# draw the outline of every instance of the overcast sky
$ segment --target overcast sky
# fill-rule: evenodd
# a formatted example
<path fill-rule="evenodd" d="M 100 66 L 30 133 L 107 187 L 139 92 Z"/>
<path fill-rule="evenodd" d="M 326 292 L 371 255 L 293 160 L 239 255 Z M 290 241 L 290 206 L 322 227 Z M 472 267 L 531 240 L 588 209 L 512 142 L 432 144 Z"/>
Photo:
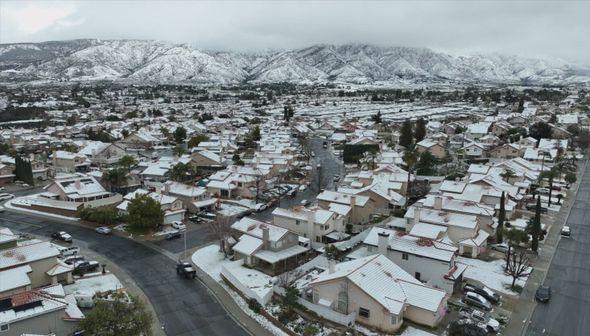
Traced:
<path fill-rule="evenodd" d="M 590 65 L 590 1 L 476 1 L 378 1 L 374 2 L 360 1 L 250 1 L 219 1 L 215 2 L 197 1 L 69 1 L 61 2 L 0 0 L 0 43 L 6 43 L 72 39 L 76 38 L 125 39 L 155 39 L 190 44 L 200 48 L 234 50 L 284 49 L 308 46 L 315 43 L 339 44 L 357 42 L 393 46 L 421 46 L 456 54 L 480 52 L 495 52 L 533 56 L 554 56 Z"/>

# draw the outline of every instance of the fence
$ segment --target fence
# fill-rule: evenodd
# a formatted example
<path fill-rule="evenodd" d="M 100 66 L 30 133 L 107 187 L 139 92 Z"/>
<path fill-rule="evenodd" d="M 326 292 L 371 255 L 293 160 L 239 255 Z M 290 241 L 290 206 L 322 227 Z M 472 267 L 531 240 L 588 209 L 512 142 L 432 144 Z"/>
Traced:
<path fill-rule="evenodd" d="M 273 290 L 269 290 L 263 297 L 259 295 L 245 285 L 233 275 L 231 271 L 224 266 L 223 265 L 221 272 L 222 277 L 227 281 L 235 288 L 239 291 L 246 297 L 256 299 L 264 307 L 271 299 L 273 294 Z"/>

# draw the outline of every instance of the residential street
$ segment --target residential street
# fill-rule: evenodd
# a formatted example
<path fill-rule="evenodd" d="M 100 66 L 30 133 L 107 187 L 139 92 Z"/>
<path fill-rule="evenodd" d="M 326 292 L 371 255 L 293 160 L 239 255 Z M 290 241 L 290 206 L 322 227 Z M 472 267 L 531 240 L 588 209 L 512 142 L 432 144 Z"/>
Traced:
<path fill-rule="evenodd" d="M 579 189 L 566 224 L 570 226 L 572 234 L 571 238 L 562 238 L 559 242 L 545 279 L 545 284 L 551 286 L 554 291 L 550 302 L 546 304 L 537 304 L 526 335 L 561 335 L 565 336 L 576 335 L 588 335 L 590 328 L 590 320 L 586 317 L 590 316 L 590 222 L 590 166 L 587 165 L 583 177 L 580 182 Z"/>
<path fill-rule="evenodd" d="M 62 230 L 66 231 L 74 236 L 74 244 L 83 247 L 88 248 L 107 257 L 131 275 L 133 279 L 150 300 L 167 335 L 248 335 L 226 312 L 207 289 L 198 281 L 187 280 L 178 276 L 174 271 L 175 263 L 170 258 L 153 250 L 137 242 L 115 236 L 106 236 L 100 235 L 88 228 L 29 215 L 11 212 L 5 212 L 0 217 L 0 226 L 4 226 L 16 231 L 44 236 L 48 236 L 52 231 Z"/>

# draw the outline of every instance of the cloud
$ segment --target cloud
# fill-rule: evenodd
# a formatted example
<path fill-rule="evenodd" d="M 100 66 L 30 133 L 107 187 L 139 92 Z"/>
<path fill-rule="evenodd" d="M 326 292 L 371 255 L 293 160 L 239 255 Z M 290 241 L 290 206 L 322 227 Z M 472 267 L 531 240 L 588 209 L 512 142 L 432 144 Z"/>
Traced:
<path fill-rule="evenodd" d="M 74 2 L 59 2 L 48 1 L 44 2 L 6 2 L 2 4 L 0 15 L 0 21 L 4 22 L 1 27 L 6 28 L 12 33 L 21 38 L 26 39 L 27 37 L 41 32 L 57 25 L 69 27 L 83 22 L 79 20 L 75 21 L 66 20 L 66 18 L 77 12 L 78 5 Z"/>

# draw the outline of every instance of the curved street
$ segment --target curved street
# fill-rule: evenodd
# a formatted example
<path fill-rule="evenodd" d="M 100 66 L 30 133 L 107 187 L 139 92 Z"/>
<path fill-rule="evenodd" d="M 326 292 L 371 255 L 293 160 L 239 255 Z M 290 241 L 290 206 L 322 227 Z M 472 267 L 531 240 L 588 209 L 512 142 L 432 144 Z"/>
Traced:
<path fill-rule="evenodd" d="M 75 245 L 90 249 L 106 257 L 130 274 L 132 278 L 149 299 L 166 334 L 171 336 L 176 335 L 249 335 L 227 313 L 205 286 L 198 281 L 188 280 L 178 276 L 175 271 L 175 262 L 167 256 L 135 241 L 113 235 L 105 236 L 98 234 L 91 229 L 63 221 L 26 214 L 6 211 L 0 216 L 0 226 L 7 227 L 15 231 L 49 237 L 51 232 L 62 230 L 72 234 Z"/>

